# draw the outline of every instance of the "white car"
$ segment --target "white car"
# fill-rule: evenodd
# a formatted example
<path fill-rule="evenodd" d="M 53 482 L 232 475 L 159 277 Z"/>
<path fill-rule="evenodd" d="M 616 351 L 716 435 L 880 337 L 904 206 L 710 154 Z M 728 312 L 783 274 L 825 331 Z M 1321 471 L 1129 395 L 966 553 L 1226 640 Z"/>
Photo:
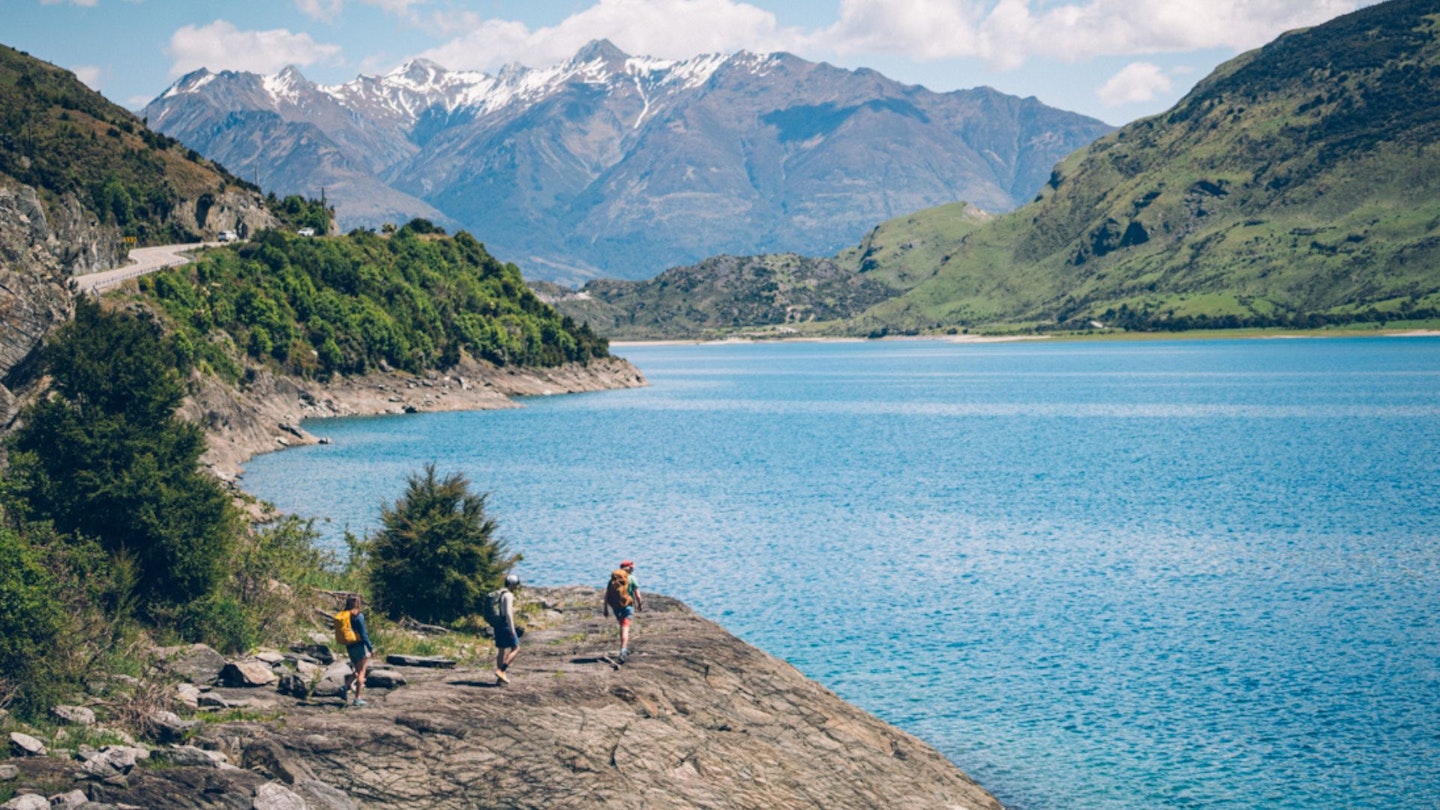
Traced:
<path fill-rule="evenodd" d="M 299 228 L 297 232 L 298 235 L 304 237 L 314 237 L 316 232 L 314 228 L 310 227 Z"/>
<path fill-rule="evenodd" d="M 238 237 L 235 231 L 220 231 L 217 236 L 218 241 L 223 242 L 230 242 L 237 241 Z"/>

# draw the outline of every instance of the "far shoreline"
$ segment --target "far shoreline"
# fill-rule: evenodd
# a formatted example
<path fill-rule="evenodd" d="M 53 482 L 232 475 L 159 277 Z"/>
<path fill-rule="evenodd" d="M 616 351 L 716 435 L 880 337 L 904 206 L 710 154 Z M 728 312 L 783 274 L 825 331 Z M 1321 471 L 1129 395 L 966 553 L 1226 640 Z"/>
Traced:
<path fill-rule="evenodd" d="M 969 345 L 1039 341 L 1069 342 L 1150 341 L 1168 340 L 1311 339 L 1390 337 L 1440 337 L 1440 329 L 1415 328 L 1403 329 L 1335 329 L 1295 330 L 1273 329 L 1194 330 L 1171 332 L 1108 331 L 1092 333 L 1018 334 L 946 334 L 890 335 L 874 338 L 854 336 L 740 336 L 710 338 L 612 339 L 607 344 L 612 348 L 660 346 L 708 346 L 780 343 L 844 343 L 926 341 Z"/>

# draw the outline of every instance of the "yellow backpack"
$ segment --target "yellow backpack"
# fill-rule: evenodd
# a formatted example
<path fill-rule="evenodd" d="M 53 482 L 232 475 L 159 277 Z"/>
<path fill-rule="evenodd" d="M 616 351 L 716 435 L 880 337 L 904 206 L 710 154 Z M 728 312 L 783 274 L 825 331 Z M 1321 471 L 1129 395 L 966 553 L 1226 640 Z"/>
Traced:
<path fill-rule="evenodd" d="M 348 609 L 334 614 L 333 625 L 336 641 L 341 644 L 348 646 L 357 643 L 361 640 L 351 625 L 351 613 Z"/>

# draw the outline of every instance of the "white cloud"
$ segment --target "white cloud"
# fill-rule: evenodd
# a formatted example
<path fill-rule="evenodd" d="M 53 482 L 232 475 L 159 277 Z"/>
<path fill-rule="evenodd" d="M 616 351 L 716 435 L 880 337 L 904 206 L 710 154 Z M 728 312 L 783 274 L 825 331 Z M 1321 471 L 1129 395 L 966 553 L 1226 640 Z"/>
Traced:
<path fill-rule="evenodd" d="M 101 81 L 105 72 L 101 67 L 93 65 L 77 65 L 70 68 L 71 72 L 83 83 L 91 89 L 97 91 L 101 91 Z"/>
<path fill-rule="evenodd" d="M 284 29 L 264 31 L 242 31 L 223 19 L 203 27 L 185 26 L 174 32 L 166 52 L 175 60 L 169 72 L 173 78 L 202 67 L 214 70 L 235 70 L 269 74 L 277 72 L 287 65 L 302 66 L 335 59 L 340 53 L 340 46 L 316 43 L 307 33 L 293 33 Z"/>
<path fill-rule="evenodd" d="M 1249 49 L 1267 42 L 1285 30 L 1317 24 L 1363 5 L 1367 0 L 1169 0 L 1143 3 L 1132 0 L 1094 0 L 1058 4 L 1037 0 L 842 0 L 839 20 L 818 37 L 826 46 L 842 53 L 898 53 L 926 59 L 978 57 L 1000 68 L 1013 68 L 1038 55 L 1074 61 L 1099 56 L 1139 53 L 1178 52 L 1208 48 Z"/>
<path fill-rule="evenodd" d="M 331 22 L 338 18 L 343 7 L 343 0 L 295 0 L 295 4 L 298 10 L 310 18 L 321 21 Z"/>
<path fill-rule="evenodd" d="M 824 29 L 809 31 L 781 27 L 773 13 L 743 0 L 596 0 L 555 26 L 532 29 L 523 23 L 450 8 L 423 14 L 415 8 L 427 0 L 355 0 L 382 7 L 435 34 L 453 39 L 421 55 L 456 69 L 492 69 L 510 62 L 544 66 L 565 59 L 591 39 L 607 38 L 629 53 L 682 59 L 707 52 L 792 50 L 815 59 L 827 54 L 900 56 L 920 60 L 979 58 L 1000 69 L 1016 68 L 1036 56 L 1076 62 L 1096 57 L 1220 48 L 1242 50 L 1259 46 L 1286 30 L 1317 24 L 1375 0 L 987 0 L 841 0 L 838 21 Z M 328 0 L 296 0 L 316 5 Z"/>
<path fill-rule="evenodd" d="M 454 69 L 490 69 L 513 62 L 536 66 L 562 62 L 590 40 L 607 38 L 627 53 L 677 59 L 708 53 L 746 49 L 758 51 L 797 50 L 806 40 L 797 30 L 780 28 L 773 13 L 747 3 L 733 0 L 600 0 L 554 26 L 534 29 L 515 21 L 481 18 L 473 13 L 468 17 L 432 16 L 431 23 L 435 28 L 464 26 L 465 34 L 421 55 Z"/>
<path fill-rule="evenodd" d="M 1170 92 L 1173 86 L 1172 81 L 1159 66 L 1146 62 L 1136 62 L 1128 65 L 1104 83 L 1096 92 L 1097 96 L 1106 107 L 1113 107 L 1134 103 L 1141 103 L 1153 101 L 1161 94 Z"/>
<path fill-rule="evenodd" d="M 41 0 L 41 5 L 55 5 L 67 3 L 82 7 L 94 7 L 98 5 L 98 0 Z"/>

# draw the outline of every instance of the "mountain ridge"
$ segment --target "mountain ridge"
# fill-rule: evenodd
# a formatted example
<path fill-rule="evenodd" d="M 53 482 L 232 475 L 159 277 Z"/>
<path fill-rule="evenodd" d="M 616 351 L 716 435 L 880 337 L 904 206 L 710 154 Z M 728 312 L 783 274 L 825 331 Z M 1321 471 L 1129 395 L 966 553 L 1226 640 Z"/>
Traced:
<path fill-rule="evenodd" d="M 630 55 L 601 39 L 548 69 L 509 66 L 494 74 L 444 70 L 433 62 L 412 61 L 383 76 L 363 76 L 339 86 L 314 85 L 292 68 L 274 76 L 198 71 L 182 78 L 144 109 L 151 126 L 282 191 L 326 192 L 345 228 L 418 217 L 483 235 L 494 252 L 525 266 L 532 277 L 573 282 L 593 277 L 640 278 L 717 254 L 792 251 L 823 255 L 841 249 L 882 219 L 961 198 L 992 210 L 1006 210 L 1033 196 L 1057 159 L 1113 128 L 1095 120 L 982 88 L 941 94 L 891 80 L 872 70 L 849 71 L 782 53 L 705 54 L 680 61 Z"/>

